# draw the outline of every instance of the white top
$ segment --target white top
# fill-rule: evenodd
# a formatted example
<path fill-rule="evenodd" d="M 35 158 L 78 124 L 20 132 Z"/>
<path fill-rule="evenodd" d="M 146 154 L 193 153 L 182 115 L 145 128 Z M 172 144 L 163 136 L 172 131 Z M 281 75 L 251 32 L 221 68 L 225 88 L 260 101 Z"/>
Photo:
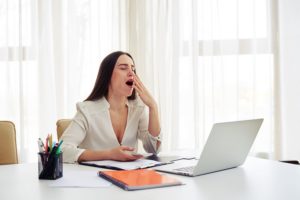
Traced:
<path fill-rule="evenodd" d="M 158 151 L 156 145 L 158 140 L 159 142 L 161 137 L 153 137 L 148 131 L 149 116 L 145 105 L 139 99 L 135 100 L 129 100 L 127 104 L 128 108 L 128 112 L 127 123 L 121 144 L 119 143 L 114 131 L 111 120 L 109 110 L 110 104 L 105 98 L 95 101 L 88 101 L 77 103 L 77 112 L 75 116 L 67 129 L 66 129 L 61 138 L 63 141 L 62 147 L 63 155 L 63 162 L 74 163 L 85 149 L 102 150 L 107 150 L 121 145 L 133 147 L 137 149 L 137 140 L 139 139 L 143 142 L 143 146 L 146 151 L 150 153 L 157 153 Z"/>

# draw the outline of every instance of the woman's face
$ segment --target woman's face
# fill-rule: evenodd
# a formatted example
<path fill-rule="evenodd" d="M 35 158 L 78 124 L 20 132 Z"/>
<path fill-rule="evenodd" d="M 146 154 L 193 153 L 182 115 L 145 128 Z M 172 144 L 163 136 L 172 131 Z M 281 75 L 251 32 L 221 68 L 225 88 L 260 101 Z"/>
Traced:
<path fill-rule="evenodd" d="M 134 69 L 135 67 L 133 61 L 129 56 L 125 55 L 121 55 L 118 59 L 116 63 L 112 74 L 111 81 L 109 87 L 109 92 L 114 95 L 127 97 L 132 95 L 133 89 L 133 83 Z"/>

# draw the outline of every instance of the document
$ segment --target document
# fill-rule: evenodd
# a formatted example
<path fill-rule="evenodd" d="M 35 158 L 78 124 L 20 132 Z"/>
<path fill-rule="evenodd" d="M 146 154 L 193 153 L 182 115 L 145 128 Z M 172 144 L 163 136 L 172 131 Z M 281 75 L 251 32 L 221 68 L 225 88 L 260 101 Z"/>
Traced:
<path fill-rule="evenodd" d="M 98 174 L 101 177 L 126 190 L 137 190 L 154 188 L 161 187 L 173 186 L 178 185 L 182 185 L 182 182 L 170 176 L 161 174 L 153 170 L 149 169 L 138 169 L 136 170 L 130 170 L 112 171 L 114 170 L 99 171 Z"/>
<path fill-rule="evenodd" d="M 63 177 L 53 181 L 48 185 L 51 187 L 73 187 L 88 188 L 103 187 L 107 187 L 111 186 L 111 183 L 103 179 L 99 179 L 97 172 L 93 171 L 80 171 L 72 170 L 74 171 L 66 170 L 65 169 Z"/>
<path fill-rule="evenodd" d="M 159 166 L 165 164 L 165 163 L 153 160 L 143 159 L 138 159 L 138 160 L 126 162 L 118 161 L 107 160 L 97 161 L 90 161 L 82 162 L 79 164 L 85 165 L 104 168 L 110 169 L 123 170 L 141 169 L 150 167 Z"/>

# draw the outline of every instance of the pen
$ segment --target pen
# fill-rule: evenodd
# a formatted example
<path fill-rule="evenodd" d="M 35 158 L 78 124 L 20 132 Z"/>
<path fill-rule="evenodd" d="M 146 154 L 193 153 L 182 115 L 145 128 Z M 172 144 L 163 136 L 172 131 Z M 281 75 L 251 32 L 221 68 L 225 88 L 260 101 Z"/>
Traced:
<path fill-rule="evenodd" d="M 41 139 L 42 138 L 38 138 L 38 144 L 39 152 L 44 152 L 45 148 L 44 150 L 44 145 Z"/>
<path fill-rule="evenodd" d="M 45 147 L 45 152 L 48 152 L 48 146 L 49 134 L 48 134 L 46 138 Z"/>
<path fill-rule="evenodd" d="M 56 154 L 59 154 L 61 150 L 60 151 L 60 147 L 63 142 L 63 140 L 61 140 L 58 145 L 57 148 Z"/>
<path fill-rule="evenodd" d="M 50 134 L 49 139 L 49 143 L 50 151 L 51 151 L 53 147 L 52 144 L 53 140 L 52 142 L 52 134 Z"/>
<path fill-rule="evenodd" d="M 57 145 L 59 144 L 54 141 L 56 140 L 53 140 L 52 144 L 52 148 Z"/>

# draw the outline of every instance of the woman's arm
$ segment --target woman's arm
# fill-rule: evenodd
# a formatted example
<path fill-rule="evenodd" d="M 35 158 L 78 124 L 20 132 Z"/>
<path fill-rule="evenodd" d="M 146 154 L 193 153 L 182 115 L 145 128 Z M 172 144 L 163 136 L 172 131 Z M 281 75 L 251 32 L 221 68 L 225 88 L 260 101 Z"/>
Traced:
<path fill-rule="evenodd" d="M 155 137 L 159 136 L 160 134 L 161 129 L 160 126 L 158 111 L 158 109 L 155 102 L 155 104 L 154 107 L 149 107 L 149 121 L 148 130 L 151 135 Z M 161 144 L 161 141 L 157 141 L 156 146 L 156 150 L 158 150 Z"/>
<path fill-rule="evenodd" d="M 148 130 L 151 135 L 155 137 L 157 137 L 160 133 L 161 128 L 160 127 L 159 117 L 158 113 L 158 109 L 156 103 L 154 104 L 150 107 L 149 108 L 149 121 Z"/>
<path fill-rule="evenodd" d="M 64 132 L 60 139 L 63 140 L 62 146 L 63 156 L 63 161 L 68 163 L 72 163 L 76 162 L 79 156 L 84 150 L 77 147 L 81 144 L 86 135 L 85 126 L 86 128 L 86 122 L 81 112 L 77 112 L 77 113 L 66 130 Z"/>
<path fill-rule="evenodd" d="M 149 114 L 148 131 L 153 137 L 158 137 L 160 134 L 161 130 L 159 116 L 158 111 L 158 107 L 154 99 L 151 95 L 147 89 L 140 80 L 138 76 L 136 74 L 134 77 L 134 87 L 138 93 L 142 101 L 148 106 L 149 110 Z M 159 140 L 158 139 L 156 143 L 156 147 L 155 151 L 159 151 L 158 150 L 161 144 L 161 141 Z"/>
<path fill-rule="evenodd" d="M 149 110 L 149 119 L 148 130 L 150 134 L 154 137 L 157 137 L 160 133 L 161 129 L 160 124 L 157 105 L 155 101 L 147 89 L 140 80 L 138 76 L 136 74 L 134 77 L 134 87 L 138 93 L 142 101 L 148 106 Z"/>
<path fill-rule="evenodd" d="M 102 151 L 86 150 L 79 156 L 78 161 L 79 162 L 83 161 L 98 160 L 109 160 L 128 161 L 132 161 L 138 159 L 142 157 L 141 155 L 134 155 L 130 153 L 134 151 L 134 148 L 125 146 L 120 146 L 106 151 Z"/>

